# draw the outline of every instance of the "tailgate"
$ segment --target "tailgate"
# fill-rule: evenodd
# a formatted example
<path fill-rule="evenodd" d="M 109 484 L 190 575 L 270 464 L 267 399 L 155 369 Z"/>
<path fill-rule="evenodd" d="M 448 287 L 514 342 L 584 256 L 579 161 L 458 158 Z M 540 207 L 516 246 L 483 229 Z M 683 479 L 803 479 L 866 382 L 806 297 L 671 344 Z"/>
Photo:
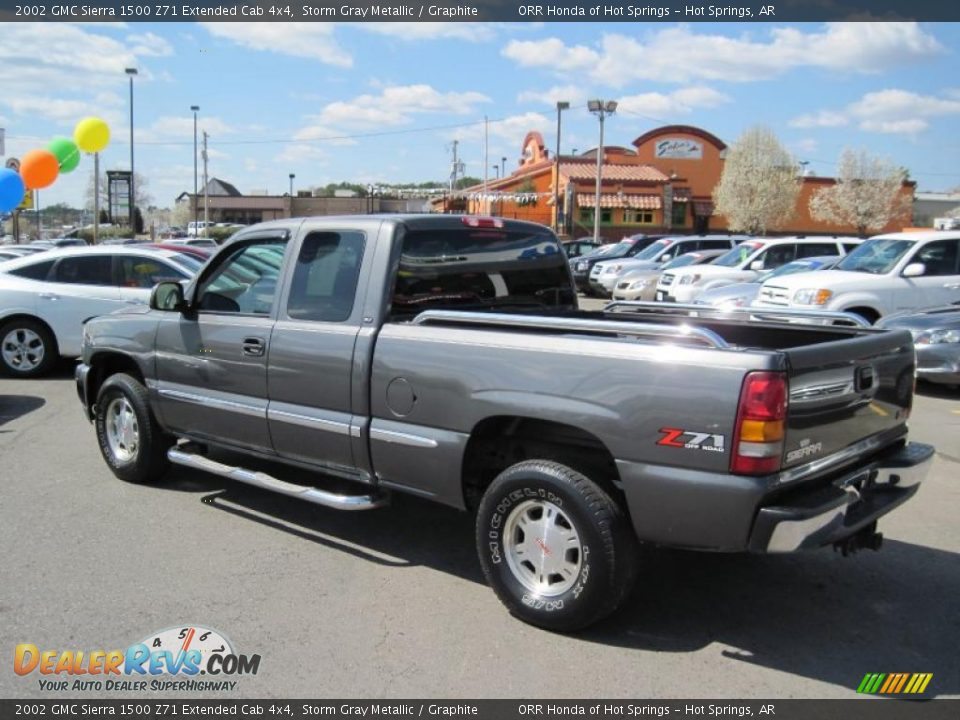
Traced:
<path fill-rule="evenodd" d="M 792 467 L 825 457 L 864 438 L 905 426 L 912 403 L 915 366 L 915 352 L 910 334 L 904 331 L 870 332 L 855 337 L 785 350 L 789 371 L 789 402 L 783 468 Z"/>

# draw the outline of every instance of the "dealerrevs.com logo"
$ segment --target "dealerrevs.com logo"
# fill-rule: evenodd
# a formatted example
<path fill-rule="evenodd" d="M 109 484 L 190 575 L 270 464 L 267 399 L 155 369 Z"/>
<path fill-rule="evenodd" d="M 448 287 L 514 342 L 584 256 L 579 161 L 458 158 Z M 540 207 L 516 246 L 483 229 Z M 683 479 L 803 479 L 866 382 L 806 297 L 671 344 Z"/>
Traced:
<path fill-rule="evenodd" d="M 40 691 L 52 692 L 85 690 L 98 691 L 234 691 L 238 683 L 233 677 L 257 674 L 261 658 L 259 654 L 236 654 L 231 643 L 222 633 L 205 627 L 188 625 L 170 628 L 154 633 L 122 650 L 42 649 L 31 643 L 20 643 L 15 647 L 14 672 L 21 676 L 36 676 Z"/>

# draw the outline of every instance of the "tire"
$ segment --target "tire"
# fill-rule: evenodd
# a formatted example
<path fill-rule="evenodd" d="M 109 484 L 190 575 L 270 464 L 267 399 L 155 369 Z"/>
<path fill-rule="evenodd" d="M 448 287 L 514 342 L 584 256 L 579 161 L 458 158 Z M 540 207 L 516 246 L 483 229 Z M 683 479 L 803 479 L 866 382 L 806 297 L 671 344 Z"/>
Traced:
<path fill-rule="evenodd" d="M 146 388 L 136 379 L 128 374 L 120 373 L 110 376 L 102 385 L 97 396 L 96 407 L 95 428 L 101 454 L 115 476 L 125 481 L 137 483 L 155 483 L 163 476 L 170 465 L 165 453 L 173 443 L 173 439 L 161 430 L 149 406 Z"/>
<path fill-rule="evenodd" d="M 0 372 L 9 377 L 26 378 L 37 377 L 49 372 L 60 358 L 56 341 L 50 330 L 43 323 L 27 318 L 11 321 L 0 325 Z"/>
<path fill-rule="evenodd" d="M 613 613 L 630 593 L 636 577 L 637 543 L 627 517 L 613 499 L 588 477 L 560 463 L 543 460 L 528 460 L 509 467 L 494 480 L 481 500 L 476 521 L 477 550 L 484 575 L 498 597 L 515 617 L 536 626 L 564 633 L 581 629 Z M 568 546 L 562 557 L 556 547 L 562 543 Z M 534 532 L 525 534 L 523 524 L 533 528 Z"/>

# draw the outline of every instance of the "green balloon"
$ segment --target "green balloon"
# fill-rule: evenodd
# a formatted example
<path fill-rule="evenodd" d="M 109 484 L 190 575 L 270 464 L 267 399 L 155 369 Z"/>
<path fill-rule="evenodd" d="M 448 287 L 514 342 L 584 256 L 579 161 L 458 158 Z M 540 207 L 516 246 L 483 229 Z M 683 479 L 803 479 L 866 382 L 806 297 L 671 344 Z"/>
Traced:
<path fill-rule="evenodd" d="M 75 169 L 78 165 L 81 157 L 79 149 L 74 141 L 65 137 L 56 137 L 47 145 L 47 150 L 53 154 L 58 160 L 60 173 L 68 173 Z"/>

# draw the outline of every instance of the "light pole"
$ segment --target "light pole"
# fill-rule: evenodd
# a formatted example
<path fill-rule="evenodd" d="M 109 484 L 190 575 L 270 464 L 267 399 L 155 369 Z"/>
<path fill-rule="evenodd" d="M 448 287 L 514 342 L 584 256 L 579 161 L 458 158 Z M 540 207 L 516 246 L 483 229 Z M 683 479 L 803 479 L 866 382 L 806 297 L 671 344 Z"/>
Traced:
<path fill-rule="evenodd" d="M 190 109 L 193 113 L 193 128 L 194 150 L 193 156 L 194 174 L 193 211 L 194 223 L 194 227 L 195 233 L 198 226 L 198 157 L 197 134 L 197 114 L 200 109 L 198 105 L 192 105 Z"/>
<path fill-rule="evenodd" d="M 295 177 L 295 173 L 290 173 L 289 176 L 289 194 L 292 199 L 293 196 L 293 181 Z"/>
<path fill-rule="evenodd" d="M 800 176 L 805 178 L 806 174 L 806 169 L 809 164 L 809 161 L 799 161 L 799 164 L 801 169 Z"/>
<path fill-rule="evenodd" d="M 505 169 L 505 165 L 507 158 L 502 156 L 501 161 L 501 177 L 505 177 L 506 176 Z"/>
<path fill-rule="evenodd" d="M 129 203 L 130 223 L 131 231 L 136 234 L 135 211 L 135 190 L 134 167 L 134 120 L 133 97 L 133 78 L 138 72 L 136 68 L 126 68 L 125 72 L 129 77 L 129 105 L 130 127 L 130 162 Z"/>
<path fill-rule="evenodd" d="M 614 113 L 618 105 L 617 101 L 604 101 L 599 99 L 588 101 L 588 110 L 599 117 L 599 145 L 597 149 L 597 159 L 595 193 L 594 224 L 594 239 L 599 241 L 600 208 L 601 198 L 601 180 L 603 156 L 604 128 L 604 123 L 606 115 Z"/>
<path fill-rule="evenodd" d="M 494 164 L 490 167 L 495 170 L 495 180 L 498 180 L 500 176 L 500 167 L 498 164 Z"/>
<path fill-rule="evenodd" d="M 560 163 L 561 141 L 561 117 L 562 111 L 570 108 L 570 103 L 566 101 L 559 101 L 556 103 L 557 115 L 557 125 L 556 148 L 555 159 L 556 169 L 556 177 L 554 185 L 554 215 L 555 219 L 554 228 L 555 232 L 559 232 L 560 224 L 560 214 L 559 210 L 560 194 Z"/>

